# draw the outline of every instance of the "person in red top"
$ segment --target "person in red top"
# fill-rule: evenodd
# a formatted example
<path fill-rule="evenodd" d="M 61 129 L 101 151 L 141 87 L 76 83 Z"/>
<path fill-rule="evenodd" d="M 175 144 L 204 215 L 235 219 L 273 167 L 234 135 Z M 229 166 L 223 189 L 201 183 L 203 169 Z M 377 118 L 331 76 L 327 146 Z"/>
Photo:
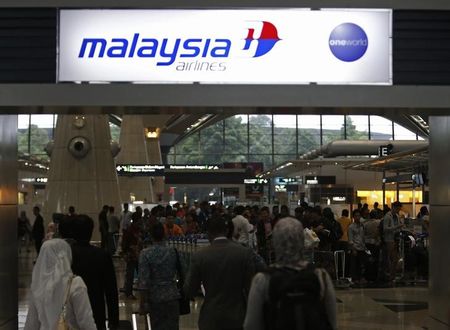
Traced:
<path fill-rule="evenodd" d="M 164 225 L 164 229 L 166 237 L 183 236 L 183 231 L 180 226 L 176 225 L 174 222 L 175 219 L 173 214 L 170 214 L 166 216 L 165 224 Z"/>

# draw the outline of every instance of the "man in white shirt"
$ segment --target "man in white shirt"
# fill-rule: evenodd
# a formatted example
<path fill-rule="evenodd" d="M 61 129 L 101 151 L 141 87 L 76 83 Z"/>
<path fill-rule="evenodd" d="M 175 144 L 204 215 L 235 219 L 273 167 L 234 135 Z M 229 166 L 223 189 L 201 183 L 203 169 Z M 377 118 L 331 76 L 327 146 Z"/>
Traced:
<path fill-rule="evenodd" d="M 234 212 L 236 215 L 232 220 L 234 227 L 233 240 L 245 246 L 249 246 L 249 233 L 254 230 L 253 225 L 251 225 L 247 219 L 242 215 L 245 210 L 244 206 L 240 205 L 235 207 Z"/>
<path fill-rule="evenodd" d="M 124 211 L 122 212 L 121 219 L 121 228 L 123 232 L 125 230 L 130 226 L 131 222 L 131 217 L 132 213 L 129 210 L 129 205 L 128 203 L 124 203 L 123 205 Z"/>

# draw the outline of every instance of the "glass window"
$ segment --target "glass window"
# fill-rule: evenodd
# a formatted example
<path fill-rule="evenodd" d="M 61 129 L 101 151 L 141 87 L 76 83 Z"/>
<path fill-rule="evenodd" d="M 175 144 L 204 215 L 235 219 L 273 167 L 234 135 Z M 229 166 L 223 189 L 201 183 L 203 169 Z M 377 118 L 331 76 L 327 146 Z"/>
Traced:
<path fill-rule="evenodd" d="M 322 115 L 322 141 L 323 145 L 333 141 L 338 140 L 344 139 L 344 116 L 336 115 Z"/>
<path fill-rule="evenodd" d="M 18 149 L 19 155 L 29 154 L 31 151 L 29 147 L 29 125 L 30 115 L 18 115 L 18 133 L 17 137 L 18 143 Z"/>
<path fill-rule="evenodd" d="M 200 150 L 203 155 L 212 154 L 222 154 L 224 150 L 224 144 L 223 129 L 224 121 L 220 121 L 205 128 L 200 131 Z"/>
<path fill-rule="evenodd" d="M 185 155 L 187 154 L 177 154 L 176 157 L 176 164 L 187 164 L 191 165 L 203 163 L 202 162 L 200 155 L 198 153 L 196 154 L 192 153 L 194 154 Z"/>
<path fill-rule="evenodd" d="M 176 164 L 198 164 L 199 158 L 199 136 L 198 132 L 187 137 L 175 146 L 176 160 Z"/>
<path fill-rule="evenodd" d="M 242 154 L 243 155 L 237 155 L 223 154 L 221 158 L 221 162 L 247 162 L 247 156 Z M 217 162 L 210 162 L 213 163 L 219 163 Z"/>
<path fill-rule="evenodd" d="M 374 140 L 391 140 L 393 139 L 392 132 L 392 121 L 380 116 L 370 116 L 370 129 L 371 139 Z"/>
<path fill-rule="evenodd" d="M 284 162 L 294 160 L 296 159 L 296 155 L 294 154 L 287 154 L 285 155 L 274 155 L 274 166 L 277 166 Z"/>
<path fill-rule="evenodd" d="M 272 154 L 272 116 L 268 115 L 250 115 L 249 118 L 249 140 L 250 154 Z"/>
<path fill-rule="evenodd" d="M 363 116 L 356 115 L 347 115 L 346 118 L 346 139 L 351 140 L 369 140 L 369 120 L 367 115 Z"/>
<path fill-rule="evenodd" d="M 168 164 L 175 164 L 175 155 L 173 154 L 168 154 L 167 159 Z M 172 147 L 171 150 L 173 149 Z"/>
<path fill-rule="evenodd" d="M 411 131 L 396 123 L 394 123 L 394 140 L 417 140 L 417 135 L 415 132 L 411 132 Z"/>
<path fill-rule="evenodd" d="M 260 155 L 254 154 L 250 154 L 249 157 L 249 162 L 262 162 L 264 167 L 264 170 L 267 170 L 273 167 L 272 158 L 272 154 L 258 154 Z"/>
<path fill-rule="evenodd" d="M 274 135 L 274 154 L 296 154 L 296 115 L 273 115 Z"/>
<path fill-rule="evenodd" d="M 320 115 L 298 115 L 298 152 L 300 155 L 315 149 L 320 146 Z"/>
<path fill-rule="evenodd" d="M 120 137 L 120 133 L 121 127 L 114 124 L 110 122 L 109 125 L 110 129 L 111 139 L 115 141 L 119 141 Z"/>
<path fill-rule="evenodd" d="M 48 142 L 53 139 L 54 119 L 54 115 L 31 115 L 30 138 L 30 154 L 39 160 L 43 160 L 48 161 L 49 159 L 46 154 L 44 149 Z"/>
<path fill-rule="evenodd" d="M 225 119 L 225 154 L 242 154 L 246 155 L 248 151 L 248 134 L 246 116 L 237 115 L 229 118 Z"/>
<path fill-rule="evenodd" d="M 29 121 L 30 115 L 18 115 L 18 128 L 19 130 L 24 129 L 28 129 L 29 125 Z"/>

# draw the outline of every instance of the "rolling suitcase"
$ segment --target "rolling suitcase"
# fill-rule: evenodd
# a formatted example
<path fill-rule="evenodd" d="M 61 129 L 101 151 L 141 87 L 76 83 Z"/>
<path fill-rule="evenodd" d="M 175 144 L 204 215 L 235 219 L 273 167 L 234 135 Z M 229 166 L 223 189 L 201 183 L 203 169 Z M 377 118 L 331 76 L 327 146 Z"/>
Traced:
<path fill-rule="evenodd" d="M 132 329 L 135 330 L 139 330 L 138 328 L 137 317 L 140 315 L 137 313 L 132 313 Z M 151 326 L 149 313 L 145 315 L 146 323 L 146 329 L 151 330 Z"/>

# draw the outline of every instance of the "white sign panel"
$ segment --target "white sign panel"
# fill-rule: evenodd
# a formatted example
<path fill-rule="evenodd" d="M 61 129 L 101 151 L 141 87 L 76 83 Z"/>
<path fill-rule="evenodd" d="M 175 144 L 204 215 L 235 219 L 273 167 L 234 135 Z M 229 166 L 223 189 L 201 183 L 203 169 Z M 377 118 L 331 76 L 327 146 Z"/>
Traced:
<path fill-rule="evenodd" d="M 317 83 L 322 84 L 391 84 L 391 10 L 345 10 L 273 9 L 269 10 L 61 10 L 59 36 L 59 81 L 174 83 L 293 84 Z"/>

